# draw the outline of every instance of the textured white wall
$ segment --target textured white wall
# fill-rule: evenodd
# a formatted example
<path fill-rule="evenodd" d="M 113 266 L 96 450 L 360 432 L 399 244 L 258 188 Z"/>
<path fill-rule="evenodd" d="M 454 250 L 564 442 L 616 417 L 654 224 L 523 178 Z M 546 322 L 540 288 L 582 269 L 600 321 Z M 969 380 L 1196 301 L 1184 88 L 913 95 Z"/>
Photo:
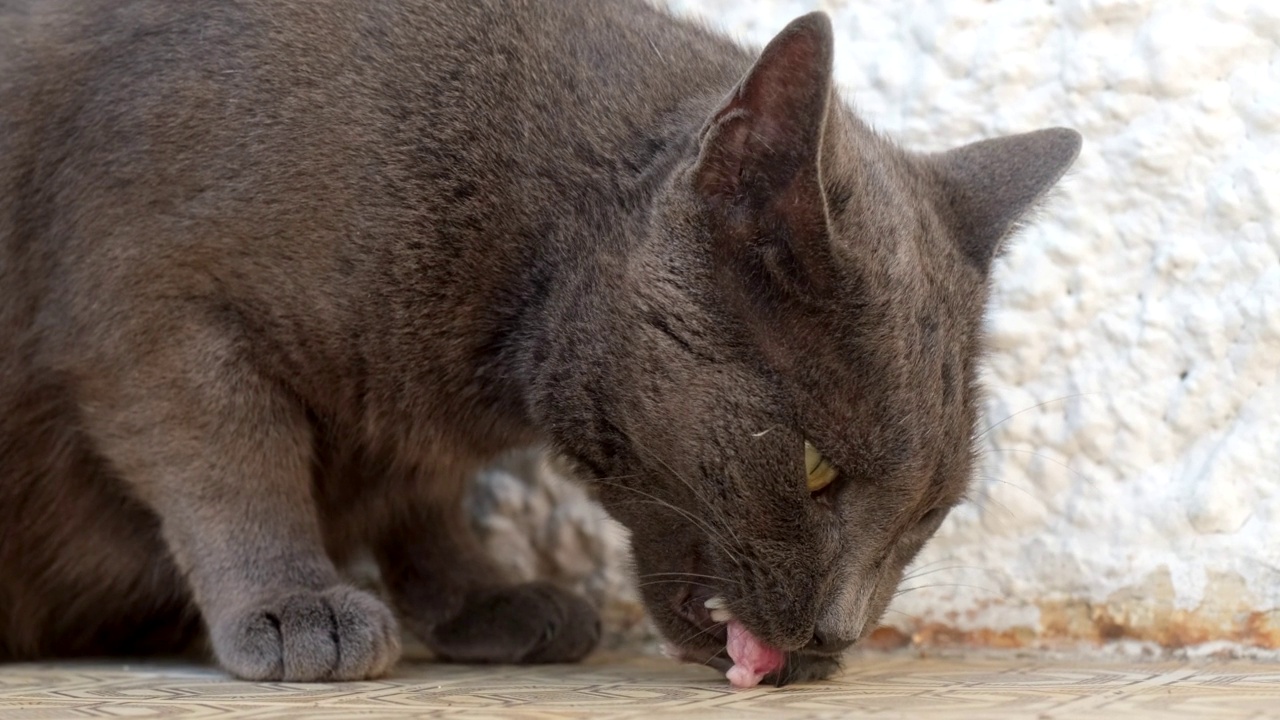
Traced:
<path fill-rule="evenodd" d="M 1280 3 L 1275 0 L 826 0 L 672 0 L 673 9 L 701 16 L 747 40 L 762 44 L 790 18 L 816 8 L 831 12 L 838 31 L 837 74 L 848 98 L 872 124 L 916 149 L 931 150 L 980 138 L 1055 125 L 1075 127 L 1087 138 L 1082 155 L 1060 192 L 997 265 L 993 303 L 985 466 L 970 503 L 954 514 L 919 563 L 924 574 L 906 586 L 929 586 L 902 596 L 889 620 L 921 642 L 956 640 L 1022 645 L 1054 640 L 1131 638 L 1175 647 L 1217 641 L 1280 648 L 1280 225 Z"/>

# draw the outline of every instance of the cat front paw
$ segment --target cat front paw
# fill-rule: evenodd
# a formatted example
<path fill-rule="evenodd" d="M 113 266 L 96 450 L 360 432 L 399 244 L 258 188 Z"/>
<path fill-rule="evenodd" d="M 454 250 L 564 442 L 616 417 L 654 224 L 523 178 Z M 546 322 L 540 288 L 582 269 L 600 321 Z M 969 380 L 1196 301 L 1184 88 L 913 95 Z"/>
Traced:
<path fill-rule="evenodd" d="M 211 639 L 215 654 L 223 667 L 236 676 L 249 680 L 307 682 L 369 679 L 384 674 L 398 659 L 400 650 L 398 626 L 389 608 L 372 594 L 347 586 L 336 586 L 320 591 L 294 591 L 263 601 L 257 601 L 228 613 L 211 627 Z"/>
<path fill-rule="evenodd" d="M 548 663 L 573 662 L 582 659 L 596 647 L 601 636 L 598 612 L 583 598 L 548 583 L 536 582 L 480 591 L 472 594 L 458 614 L 434 628 L 427 640 L 429 646 L 442 660 L 473 663 Z"/>

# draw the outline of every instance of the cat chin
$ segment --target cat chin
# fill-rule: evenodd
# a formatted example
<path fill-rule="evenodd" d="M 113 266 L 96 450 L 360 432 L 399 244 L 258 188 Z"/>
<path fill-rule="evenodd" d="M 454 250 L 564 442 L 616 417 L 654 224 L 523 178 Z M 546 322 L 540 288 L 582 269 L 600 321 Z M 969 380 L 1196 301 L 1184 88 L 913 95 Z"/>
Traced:
<path fill-rule="evenodd" d="M 830 678 L 840 670 L 841 664 L 839 657 L 826 655 L 802 653 L 788 653 L 782 671 L 766 674 L 760 684 L 779 687 L 791 684 L 818 681 Z M 701 648 L 689 648 L 681 647 L 669 642 L 663 642 L 662 651 L 665 656 L 678 662 L 705 666 L 720 673 L 727 673 L 735 664 L 724 649 L 716 650 Z"/>
<path fill-rule="evenodd" d="M 784 667 L 780 673 L 773 675 L 766 676 L 762 682 L 780 687 L 788 684 L 825 680 L 836 674 L 841 669 L 841 658 L 837 656 L 813 654 L 805 654 L 791 653 L 788 657 Z"/>

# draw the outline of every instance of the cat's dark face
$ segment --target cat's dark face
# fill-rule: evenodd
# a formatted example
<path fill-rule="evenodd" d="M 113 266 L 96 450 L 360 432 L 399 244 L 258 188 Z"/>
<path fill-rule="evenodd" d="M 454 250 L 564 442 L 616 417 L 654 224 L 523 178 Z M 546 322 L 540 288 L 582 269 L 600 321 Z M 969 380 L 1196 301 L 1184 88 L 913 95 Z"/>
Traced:
<path fill-rule="evenodd" d="M 613 361 L 601 365 L 612 400 L 592 422 L 606 427 L 608 474 L 597 483 L 603 504 L 630 529 L 642 595 L 658 627 L 688 660 L 726 665 L 724 616 L 732 615 L 762 641 L 789 653 L 787 676 L 824 675 L 839 652 L 874 628 L 896 590 L 905 568 L 968 489 L 979 395 L 975 382 L 989 264 L 1001 239 L 1074 160 L 1080 138 L 1069 130 L 1042 131 L 928 156 L 905 153 L 873 134 L 833 97 L 830 84 L 831 29 L 822 16 L 807 16 L 777 37 L 731 97 L 709 119 L 696 151 L 665 188 L 643 250 L 629 260 L 614 313 Z"/>

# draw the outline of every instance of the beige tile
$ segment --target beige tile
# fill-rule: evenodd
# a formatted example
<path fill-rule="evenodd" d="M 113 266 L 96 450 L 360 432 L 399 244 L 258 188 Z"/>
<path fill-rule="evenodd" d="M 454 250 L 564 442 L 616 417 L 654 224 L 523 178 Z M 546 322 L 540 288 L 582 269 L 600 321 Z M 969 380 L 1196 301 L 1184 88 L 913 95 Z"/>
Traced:
<path fill-rule="evenodd" d="M 855 659 L 840 677 L 824 683 L 733 692 L 713 671 L 645 658 L 600 658 L 586 665 L 511 668 L 405 664 L 393 677 L 375 682 L 316 685 L 236 682 L 207 667 L 174 664 L 62 663 L 0 666 L 0 719 L 95 717 L 163 718 L 250 717 L 256 718 L 425 717 L 448 718 L 600 718 L 605 720 L 654 717 L 727 718 L 828 718 L 851 717 L 957 720 L 984 718 L 1089 718 L 1095 720 L 1115 718 L 1280 718 L 1280 666 L 1233 662 L 1192 664 L 1176 663 L 1038 661 L 1024 658 L 934 659 L 871 656 Z"/>

